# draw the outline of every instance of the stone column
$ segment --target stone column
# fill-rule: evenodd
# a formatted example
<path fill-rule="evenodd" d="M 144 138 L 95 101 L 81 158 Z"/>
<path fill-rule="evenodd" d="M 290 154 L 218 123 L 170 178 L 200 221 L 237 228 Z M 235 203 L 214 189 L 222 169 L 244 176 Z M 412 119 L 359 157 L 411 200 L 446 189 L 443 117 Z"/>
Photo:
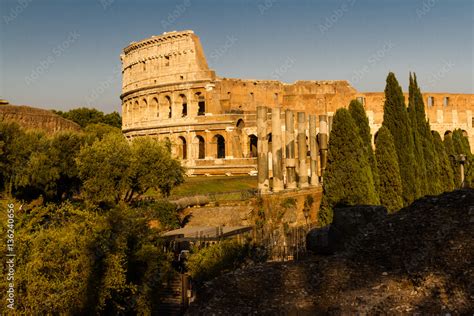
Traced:
<path fill-rule="evenodd" d="M 297 120 L 298 122 L 297 129 L 298 127 L 298 148 L 299 170 L 298 174 L 299 178 L 298 185 L 300 188 L 304 188 L 308 186 L 308 176 L 306 159 L 307 155 L 306 134 L 306 116 L 304 112 L 298 112 Z"/>
<path fill-rule="evenodd" d="M 287 178 L 287 182 L 286 187 L 289 189 L 296 189 L 296 182 L 295 159 L 295 139 L 294 130 L 295 132 L 294 123 L 294 118 L 293 111 L 289 110 L 286 110 L 285 115 L 285 128 L 286 150 L 286 162 Z"/>
<path fill-rule="evenodd" d="M 316 137 L 317 137 L 316 130 L 316 123 L 317 119 L 316 115 L 309 115 L 309 134 L 310 154 L 311 160 L 310 167 L 311 173 L 310 183 L 312 186 L 316 186 L 319 184 L 318 173 L 318 147 Z"/>
<path fill-rule="evenodd" d="M 267 193 L 269 189 L 268 168 L 268 157 L 267 153 L 268 151 L 267 128 L 267 107 L 261 106 L 257 106 L 257 134 L 258 140 L 257 145 L 258 159 L 257 157 L 258 173 L 258 189 L 260 193 Z"/>
<path fill-rule="evenodd" d="M 282 162 L 282 154 L 281 125 L 281 117 L 280 119 L 281 109 L 278 107 L 272 109 L 272 146 L 273 184 L 273 191 L 276 192 L 280 191 L 284 189 L 283 181 Z"/>
<path fill-rule="evenodd" d="M 328 139 L 327 115 L 319 115 L 320 127 L 319 140 L 320 150 L 321 172 L 321 176 L 323 176 L 327 161 Z"/>

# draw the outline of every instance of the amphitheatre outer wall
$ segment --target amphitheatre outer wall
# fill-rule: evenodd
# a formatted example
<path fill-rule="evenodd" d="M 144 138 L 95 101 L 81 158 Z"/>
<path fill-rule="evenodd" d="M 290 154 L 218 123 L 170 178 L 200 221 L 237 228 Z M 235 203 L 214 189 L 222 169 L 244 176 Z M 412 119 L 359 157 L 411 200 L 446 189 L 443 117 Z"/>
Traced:
<path fill-rule="evenodd" d="M 288 109 L 313 115 L 333 115 L 338 108 L 347 107 L 352 99 L 358 99 L 365 106 L 373 136 L 380 127 L 383 119 L 384 92 L 359 92 L 346 81 L 299 81 L 289 84 L 271 80 L 247 80 L 218 77 L 208 66 L 199 38 L 191 31 L 166 33 L 133 43 L 126 47 L 121 55 L 123 80 L 121 97 L 123 121 L 122 130 L 127 138 L 150 136 L 171 142 L 173 154 L 180 159 L 190 175 L 247 174 L 257 170 L 257 145 L 256 106 L 282 107 L 282 114 Z M 474 137 L 473 122 L 474 94 L 461 94 L 424 92 L 423 96 L 427 115 L 432 128 L 443 136 L 457 128 L 464 130 L 474 150 Z M 267 131 L 271 142 L 271 116 L 269 112 Z M 405 94 L 406 103 L 409 97 Z"/>

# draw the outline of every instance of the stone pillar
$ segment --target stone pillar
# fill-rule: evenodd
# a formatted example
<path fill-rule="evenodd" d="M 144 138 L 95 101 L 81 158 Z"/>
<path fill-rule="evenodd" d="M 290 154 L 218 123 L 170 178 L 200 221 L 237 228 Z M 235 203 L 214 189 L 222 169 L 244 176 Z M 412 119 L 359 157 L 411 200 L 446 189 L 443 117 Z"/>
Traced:
<path fill-rule="evenodd" d="M 284 189 L 283 181 L 282 162 L 282 154 L 281 125 L 281 117 L 280 119 L 281 109 L 278 107 L 272 109 L 272 146 L 273 184 L 273 191 L 276 192 L 280 191 Z"/>
<path fill-rule="evenodd" d="M 285 129 L 286 151 L 286 162 L 287 178 L 287 182 L 286 187 L 289 189 L 296 189 L 296 182 L 295 159 L 295 139 L 294 130 L 295 132 L 294 123 L 294 118 L 293 111 L 289 110 L 286 110 L 285 115 Z"/>
<path fill-rule="evenodd" d="M 322 177 L 326 168 L 327 159 L 328 141 L 328 132 L 327 119 L 327 115 L 319 115 L 320 127 L 319 139 L 320 151 L 321 173 Z"/>
<path fill-rule="evenodd" d="M 306 116 L 304 112 L 298 112 L 297 120 L 298 124 L 297 126 L 298 130 L 298 148 L 299 170 L 298 174 L 299 178 L 298 185 L 300 188 L 304 188 L 308 186 L 308 176 L 306 160 L 307 155 L 306 134 Z"/>
<path fill-rule="evenodd" d="M 310 183 L 313 187 L 319 184 L 318 173 L 318 147 L 316 137 L 317 137 L 316 130 L 316 123 L 317 119 L 316 115 L 309 115 L 309 135 L 310 155 L 311 159 L 310 168 L 311 172 L 310 173 L 311 177 L 310 179 Z"/>
<path fill-rule="evenodd" d="M 257 134 L 258 140 L 257 145 L 258 159 L 257 157 L 258 173 L 258 189 L 260 193 L 267 193 L 269 189 L 268 168 L 268 157 L 267 153 L 268 151 L 267 128 L 267 107 L 261 106 L 257 106 Z"/>

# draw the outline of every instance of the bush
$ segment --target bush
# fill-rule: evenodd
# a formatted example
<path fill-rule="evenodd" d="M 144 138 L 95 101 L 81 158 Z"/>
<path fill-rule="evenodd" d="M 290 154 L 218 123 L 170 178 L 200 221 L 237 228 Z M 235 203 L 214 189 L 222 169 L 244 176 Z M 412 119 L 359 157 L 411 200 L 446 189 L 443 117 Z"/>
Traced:
<path fill-rule="evenodd" d="M 257 261 L 263 261 L 266 259 L 264 255 L 259 253 L 259 249 L 247 243 L 242 245 L 234 240 L 226 240 L 201 249 L 194 249 L 187 262 L 187 268 L 192 278 L 199 284 L 201 284 L 216 277 L 225 271 L 231 270 L 235 269 L 244 264 L 246 260 Z"/>

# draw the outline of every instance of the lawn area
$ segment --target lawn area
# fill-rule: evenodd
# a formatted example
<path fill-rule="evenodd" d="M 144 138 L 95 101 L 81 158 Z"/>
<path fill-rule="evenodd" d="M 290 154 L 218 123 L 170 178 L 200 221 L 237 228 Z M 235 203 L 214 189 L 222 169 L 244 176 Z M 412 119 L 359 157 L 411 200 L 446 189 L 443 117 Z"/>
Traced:
<path fill-rule="evenodd" d="M 231 192 L 238 191 L 243 191 L 257 188 L 257 177 L 247 176 L 235 176 L 227 177 L 195 177 L 187 178 L 183 184 L 173 190 L 171 194 L 172 197 L 188 196 L 193 195 L 199 195 L 213 193 Z"/>

